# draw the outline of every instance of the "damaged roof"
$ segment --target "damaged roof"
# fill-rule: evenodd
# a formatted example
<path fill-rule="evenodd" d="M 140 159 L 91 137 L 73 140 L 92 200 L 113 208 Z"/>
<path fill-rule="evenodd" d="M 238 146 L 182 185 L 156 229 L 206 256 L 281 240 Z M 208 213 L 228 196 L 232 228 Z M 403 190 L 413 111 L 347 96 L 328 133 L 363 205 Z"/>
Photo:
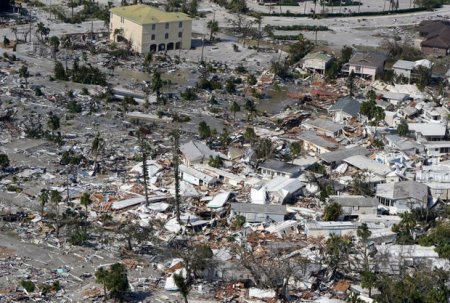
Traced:
<path fill-rule="evenodd" d="M 260 168 L 276 171 L 292 174 L 299 173 L 297 172 L 301 171 L 301 167 L 297 165 L 273 159 L 269 159 L 260 164 L 259 167 Z"/>
<path fill-rule="evenodd" d="M 284 215 L 288 213 L 287 210 L 286 205 L 274 205 L 262 204 L 242 203 L 230 203 L 231 205 L 231 209 L 234 211 L 241 213 L 248 213 L 267 214 L 271 214 Z"/>
<path fill-rule="evenodd" d="M 350 156 L 361 155 L 366 156 L 370 154 L 370 153 L 365 147 L 359 146 L 355 146 L 357 147 L 339 149 L 339 150 L 329 152 L 318 155 L 320 159 L 328 163 L 338 162 L 341 161 Z"/>
<path fill-rule="evenodd" d="M 428 201 L 428 186 L 424 184 L 413 181 L 401 181 L 403 182 L 390 183 L 386 183 L 378 184 L 377 187 L 376 196 L 393 200 L 406 199 L 410 198 L 421 201 Z"/>
<path fill-rule="evenodd" d="M 338 99 L 328 110 L 328 112 L 332 112 L 341 111 L 346 113 L 352 116 L 356 116 L 360 111 L 360 102 L 351 96 L 346 96 Z"/>
<path fill-rule="evenodd" d="M 191 162 L 200 161 L 204 160 L 205 158 L 208 159 L 210 155 L 211 156 L 216 156 L 218 155 L 223 158 L 227 158 L 226 157 L 212 150 L 206 145 L 203 143 L 199 141 L 190 141 L 180 146 L 180 149 L 186 159 Z"/>
<path fill-rule="evenodd" d="M 337 132 L 343 129 L 343 125 L 341 125 L 330 120 L 319 118 L 315 119 L 313 119 L 305 121 L 301 124 L 308 126 L 311 126 L 315 128 L 326 130 L 326 131 Z"/>
<path fill-rule="evenodd" d="M 355 206 L 362 207 L 374 207 L 378 206 L 379 203 L 376 197 L 366 197 L 358 195 L 353 196 L 351 195 L 344 195 L 338 196 L 334 195 L 329 197 L 329 199 L 339 204 L 343 207 L 351 207 Z"/>
<path fill-rule="evenodd" d="M 298 139 L 306 141 L 312 143 L 318 146 L 323 147 L 327 149 L 336 149 L 338 148 L 338 144 L 330 141 L 318 135 L 313 131 L 309 130 L 311 131 L 303 131 L 303 132 L 299 134 Z"/>
<path fill-rule="evenodd" d="M 357 65 L 373 67 L 377 67 L 384 64 L 385 61 L 387 57 L 385 54 L 377 52 L 358 52 L 353 55 L 349 61 L 350 66 L 351 65 Z"/>

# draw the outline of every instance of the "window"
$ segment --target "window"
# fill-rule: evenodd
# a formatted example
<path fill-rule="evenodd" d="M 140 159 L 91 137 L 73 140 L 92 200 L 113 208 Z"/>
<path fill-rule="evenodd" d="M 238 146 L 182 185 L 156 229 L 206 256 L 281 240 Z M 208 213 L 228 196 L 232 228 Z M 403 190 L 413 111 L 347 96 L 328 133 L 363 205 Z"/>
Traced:
<path fill-rule="evenodd" d="M 169 23 L 166 23 L 165 25 L 165 29 L 169 29 Z"/>
<path fill-rule="evenodd" d="M 169 34 L 167 32 L 165 35 L 165 39 L 168 39 L 169 38 Z"/>
<path fill-rule="evenodd" d="M 155 30 L 156 28 L 156 24 L 152 24 L 152 30 Z"/>
<path fill-rule="evenodd" d="M 182 38 L 182 32 L 179 32 L 178 34 L 178 38 Z"/>
<path fill-rule="evenodd" d="M 120 17 L 121 24 L 122 23 L 124 23 L 124 17 Z"/>
<path fill-rule="evenodd" d="M 182 22 L 179 22 L 179 28 L 182 28 Z"/>
<path fill-rule="evenodd" d="M 155 34 L 152 34 L 151 36 L 151 40 L 155 40 Z"/>

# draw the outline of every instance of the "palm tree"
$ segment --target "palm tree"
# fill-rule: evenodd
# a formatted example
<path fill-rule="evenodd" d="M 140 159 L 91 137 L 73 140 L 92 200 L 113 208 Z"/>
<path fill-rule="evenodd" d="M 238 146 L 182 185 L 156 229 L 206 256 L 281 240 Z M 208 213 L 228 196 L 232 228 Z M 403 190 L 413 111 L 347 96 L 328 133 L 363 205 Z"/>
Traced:
<path fill-rule="evenodd" d="M 218 21 L 214 20 L 209 20 L 207 23 L 207 28 L 210 29 L 210 36 L 209 40 L 212 41 L 213 39 L 214 33 L 218 32 L 219 30 L 219 26 Z"/>
<path fill-rule="evenodd" d="M 139 143 L 142 155 L 142 169 L 143 175 L 144 191 L 146 203 L 147 207 L 149 205 L 148 184 L 148 176 L 147 159 L 151 148 L 147 141 L 145 139 L 145 129 L 141 127 L 138 131 L 138 135 Z"/>
<path fill-rule="evenodd" d="M 247 100 L 244 107 L 248 112 L 248 120 L 251 120 L 256 116 L 257 112 L 256 106 L 255 103 L 251 100 Z"/>
<path fill-rule="evenodd" d="M 241 109 L 239 104 L 235 101 L 234 100 L 230 107 L 230 110 L 233 114 L 233 120 L 235 120 L 236 113 L 240 111 L 240 109 Z"/>
<path fill-rule="evenodd" d="M 26 88 L 28 84 L 28 80 L 27 79 L 29 78 L 30 74 L 28 70 L 28 67 L 26 65 L 22 65 L 22 66 L 19 70 L 19 74 L 20 78 L 24 78 L 25 80 L 25 86 Z"/>
<path fill-rule="evenodd" d="M 68 65 L 67 67 L 68 61 L 67 52 L 69 48 L 70 48 L 72 44 L 71 43 L 70 37 L 66 35 L 67 36 L 62 37 L 61 42 L 62 47 L 65 49 L 65 69 L 67 73 Z"/>
<path fill-rule="evenodd" d="M 87 218 L 88 208 L 88 207 L 91 203 L 92 205 L 92 199 L 91 201 L 90 194 L 86 192 L 85 193 L 84 192 L 80 198 L 80 204 L 84 206 L 85 208 L 86 216 Z"/>
<path fill-rule="evenodd" d="M 152 78 L 152 90 L 155 94 L 156 92 L 157 100 L 160 98 L 160 92 L 163 85 L 162 78 L 161 80 L 161 75 L 156 69 L 155 71 Z"/>
<path fill-rule="evenodd" d="M 82 195 L 80 198 L 80 204 L 84 206 L 85 208 L 85 218 L 84 231 L 85 236 L 87 233 L 88 208 L 89 205 L 92 204 L 92 201 L 89 193 L 86 192 L 82 194 Z"/>
<path fill-rule="evenodd" d="M 108 275 L 108 271 L 106 270 L 102 267 L 99 267 L 95 273 L 96 282 L 103 285 L 104 295 L 104 299 L 106 302 L 107 294 L 106 286 L 106 282 Z"/>
<path fill-rule="evenodd" d="M 40 203 L 41 209 L 41 217 L 45 216 L 44 215 L 44 209 L 46 204 L 48 203 L 49 199 L 49 195 L 47 190 L 46 189 L 42 189 L 40 194 L 38 198 Z"/>
<path fill-rule="evenodd" d="M 14 35 L 15 37 L 16 45 L 18 42 L 18 38 L 17 33 L 18 35 L 18 31 L 17 27 L 13 27 L 12 26 L 11 31 Z"/>
<path fill-rule="evenodd" d="M 98 161 L 98 156 L 103 150 L 105 146 L 105 141 L 100 135 L 98 132 L 92 143 L 91 148 L 91 154 L 95 155 L 94 156 L 94 176 L 97 171 L 98 167 L 97 163 Z"/>
<path fill-rule="evenodd" d="M 261 14 L 257 14 L 255 17 L 255 22 L 258 26 L 257 41 L 257 51 L 259 51 L 259 47 L 262 34 L 261 29 L 262 22 L 262 18 Z"/>
<path fill-rule="evenodd" d="M 50 193 L 50 201 L 53 205 L 54 206 L 55 218 L 55 223 L 56 237 L 59 237 L 60 221 L 59 207 L 59 203 L 62 201 L 62 197 L 59 191 L 55 190 L 52 190 Z"/>

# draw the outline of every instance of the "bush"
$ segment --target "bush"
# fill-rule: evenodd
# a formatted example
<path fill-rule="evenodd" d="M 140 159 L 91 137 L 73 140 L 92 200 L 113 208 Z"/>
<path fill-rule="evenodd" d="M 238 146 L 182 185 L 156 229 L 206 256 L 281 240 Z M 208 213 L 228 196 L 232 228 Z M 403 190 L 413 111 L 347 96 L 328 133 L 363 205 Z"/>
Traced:
<path fill-rule="evenodd" d="M 197 96 L 194 89 L 192 88 L 186 88 L 186 90 L 180 94 L 183 100 L 190 101 L 196 100 L 197 98 Z"/>
<path fill-rule="evenodd" d="M 34 283 L 32 281 L 28 280 L 22 280 L 20 283 L 21 286 L 28 292 L 33 292 L 35 289 L 36 288 Z"/>
<path fill-rule="evenodd" d="M 397 14 L 403 14 L 424 11 L 428 8 L 418 7 L 417 8 L 405 9 L 401 9 L 393 11 L 372 11 L 356 13 L 357 12 L 349 13 L 329 13 L 321 17 L 325 18 L 348 17 L 351 16 L 379 16 Z M 260 13 L 261 16 L 273 16 L 300 17 L 311 17 L 311 14 L 301 14 L 303 13 L 295 14 L 287 11 L 284 13 L 278 13 L 274 12 L 270 13 Z"/>
<path fill-rule="evenodd" d="M 77 101 L 73 100 L 71 102 L 70 100 L 68 104 L 67 105 L 67 110 L 71 113 L 81 113 L 82 111 L 82 106 Z"/>

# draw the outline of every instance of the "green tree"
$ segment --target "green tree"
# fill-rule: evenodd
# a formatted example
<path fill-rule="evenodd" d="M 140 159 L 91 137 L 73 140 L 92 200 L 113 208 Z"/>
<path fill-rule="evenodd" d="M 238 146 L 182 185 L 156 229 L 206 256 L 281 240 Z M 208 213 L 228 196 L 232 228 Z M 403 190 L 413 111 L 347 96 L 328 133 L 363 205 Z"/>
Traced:
<path fill-rule="evenodd" d="M 307 39 L 301 34 L 300 33 L 298 41 L 290 45 L 288 50 L 289 58 L 289 62 L 290 64 L 294 64 L 301 60 L 304 56 L 310 52 L 314 47 L 313 43 Z"/>
<path fill-rule="evenodd" d="M 148 73 L 152 72 L 151 71 L 151 65 L 153 60 L 153 56 L 152 53 L 148 53 L 145 55 L 144 62 L 144 70 Z"/>
<path fill-rule="evenodd" d="M 402 120 L 400 124 L 397 127 L 397 131 L 398 135 L 402 136 L 406 136 L 408 134 L 409 130 L 409 128 L 407 122 L 404 120 Z"/>
<path fill-rule="evenodd" d="M 234 78 L 230 78 L 226 80 L 225 89 L 229 94 L 234 94 L 236 91 L 236 85 L 234 81 Z"/>
<path fill-rule="evenodd" d="M 41 40 L 44 40 L 44 38 L 48 37 L 48 36 L 50 32 L 50 28 L 46 27 L 42 22 L 39 22 L 37 25 L 36 33 L 38 33 L 40 37 Z"/>
<path fill-rule="evenodd" d="M 185 91 L 180 94 L 183 100 L 189 101 L 193 101 L 197 99 L 197 95 L 194 88 L 190 87 L 189 87 L 185 89 Z"/>
<path fill-rule="evenodd" d="M 285 79 L 289 77 L 290 76 L 289 71 L 289 67 L 287 63 L 283 63 L 278 61 L 273 61 L 271 64 L 270 71 L 277 76 L 283 79 Z"/>
<path fill-rule="evenodd" d="M 230 107 L 230 110 L 233 114 L 233 119 L 235 120 L 236 113 L 240 111 L 241 109 L 239 104 L 235 101 L 234 100 Z"/>
<path fill-rule="evenodd" d="M 54 71 L 54 78 L 58 80 L 68 80 L 68 78 L 66 72 L 62 63 L 58 61 L 55 62 Z"/>
<path fill-rule="evenodd" d="M 131 222 L 127 222 L 121 226 L 119 228 L 126 241 L 127 247 L 127 249 L 131 251 L 134 247 L 133 242 L 140 244 L 146 241 L 153 239 L 153 229 L 151 226 L 147 227 L 142 227 L 137 224 L 129 223 Z"/>
<path fill-rule="evenodd" d="M 52 51 L 53 59 L 56 60 L 56 54 L 60 45 L 60 41 L 58 37 L 57 36 L 53 36 L 51 37 L 50 37 L 49 41 L 50 47 L 51 45 Z"/>
<path fill-rule="evenodd" d="M 295 141 L 296 142 L 291 142 L 289 146 L 289 150 L 291 155 L 293 159 L 297 158 L 300 155 L 301 151 L 301 144 L 299 142 Z"/>
<path fill-rule="evenodd" d="M 188 303 L 188 299 L 187 298 L 190 292 L 190 288 L 188 284 L 184 278 L 181 274 L 174 274 L 173 279 L 174 277 L 174 281 L 179 291 L 183 297 L 185 303 Z"/>
<path fill-rule="evenodd" d="M 405 212 L 400 214 L 401 220 L 399 223 L 393 225 L 391 230 L 397 233 L 397 240 L 396 240 L 398 244 L 406 245 L 415 244 L 415 240 L 413 238 L 413 232 L 417 225 L 416 215 L 412 212 Z"/>
<path fill-rule="evenodd" d="M 212 167 L 217 168 L 221 167 L 223 165 L 223 161 L 217 154 L 215 157 L 211 156 L 209 158 L 208 165 Z"/>
<path fill-rule="evenodd" d="M 60 127 L 60 118 L 51 112 L 49 113 L 49 117 L 47 121 L 47 125 L 51 131 L 52 135 L 53 136 L 54 136 L 54 132 L 58 130 Z"/>
<path fill-rule="evenodd" d="M 351 238 L 346 236 L 342 237 L 331 233 L 325 244 L 324 250 L 325 254 L 325 262 L 328 266 L 334 276 L 336 272 L 345 270 L 350 268 L 350 253 L 353 247 L 353 244 Z"/>
<path fill-rule="evenodd" d="M 376 96 L 375 91 L 371 90 L 367 93 L 366 99 L 367 97 L 367 101 L 361 103 L 360 109 L 360 113 L 366 116 L 372 123 L 377 124 L 377 123 L 385 118 L 385 113 L 383 109 L 376 104 Z"/>
<path fill-rule="evenodd" d="M 407 303 L 411 302 L 430 303 L 447 303 L 450 296 L 450 292 L 447 284 L 449 276 L 448 272 L 441 269 L 431 270 L 426 267 L 419 267 L 412 270 L 410 270 L 400 275 L 391 275 L 383 274 L 378 276 L 377 287 L 380 293 L 381 294 L 375 296 L 375 301 L 381 303 L 403 302 Z"/>
<path fill-rule="evenodd" d="M 129 285 L 127 271 L 126 267 L 122 264 L 118 263 L 114 263 L 116 264 L 111 265 L 109 270 L 107 272 L 105 280 L 106 289 L 108 289 L 112 298 L 122 300 L 124 295 L 128 289 Z"/>
<path fill-rule="evenodd" d="M 265 159 L 263 160 L 270 158 L 273 152 L 273 144 L 270 138 L 265 138 L 261 140 L 260 140 L 255 150 L 255 152 L 257 159 Z"/>
<path fill-rule="evenodd" d="M 354 96 L 355 86 L 354 81 L 355 75 L 353 71 L 352 70 L 347 78 L 347 86 L 349 91 L 349 95 L 352 96 Z"/>
<path fill-rule="evenodd" d="M 441 6 L 443 2 L 439 0 L 414 0 L 414 4 L 420 7 L 430 10 L 434 8 L 437 8 Z"/>
<path fill-rule="evenodd" d="M 323 220 L 326 221 L 335 221 L 337 220 L 339 216 L 343 214 L 342 206 L 338 203 L 337 202 L 333 202 L 325 206 L 323 217 Z"/>
<path fill-rule="evenodd" d="M 351 186 L 352 190 L 355 195 L 362 195 L 369 196 L 373 195 L 373 191 L 368 181 L 370 172 L 366 170 L 362 170 L 352 175 L 352 179 Z"/>
<path fill-rule="evenodd" d="M 2 170 L 6 168 L 10 165 L 10 161 L 8 156 L 6 154 L 2 153 L 0 153 L 0 169 L 2 169 Z"/>
<path fill-rule="evenodd" d="M 247 127 L 244 133 L 244 138 L 248 141 L 253 141 L 256 137 L 256 132 L 255 134 L 254 128 L 250 127 Z"/>
<path fill-rule="evenodd" d="M 214 34 L 218 32 L 219 30 L 219 25 L 218 21 L 214 20 L 209 20 L 207 23 L 207 27 L 210 31 L 210 36 L 209 40 L 212 41 L 214 37 Z"/>
<path fill-rule="evenodd" d="M 104 297 L 106 301 L 107 293 L 106 286 L 106 282 L 108 275 L 108 271 L 103 268 L 104 267 L 99 267 L 95 273 L 96 283 L 98 283 L 103 285 Z"/>
<path fill-rule="evenodd" d="M 357 235 L 361 240 L 363 246 L 363 250 L 362 254 L 363 256 L 362 265 L 362 269 L 360 272 L 361 282 L 361 286 L 368 289 L 369 293 L 370 298 L 372 293 L 372 288 L 376 286 L 376 282 L 377 282 L 375 273 L 371 269 L 369 261 L 368 246 L 368 240 L 372 233 L 369 229 L 367 224 L 363 222 L 357 229 Z"/>
<path fill-rule="evenodd" d="M 247 82 L 248 84 L 253 86 L 253 85 L 257 84 L 257 80 L 255 76 L 256 75 L 251 74 L 249 76 L 248 74 Z"/>
<path fill-rule="evenodd" d="M 439 255 L 440 257 L 445 258 L 450 260 L 450 222 L 440 221 L 434 228 L 430 229 L 429 233 L 425 236 L 427 244 L 431 244 L 435 246 L 435 250 Z"/>
<path fill-rule="evenodd" d="M 246 13 L 248 10 L 248 8 L 245 0 L 230 0 L 232 1 L 228 2 L 227 7 L 232 13 Z"/>
<path fill-rule="evenodd" d="M 5 36 L 4 35 L 3 43 L 4 47 L 8 47 L 10 44 L 10 40 Z"/>
<path fill-rule="evenodd" d="M 25 81 L 25 87 L 29 86 L 28 85 L 28 79 L 30 76 L 30 72 L 29 74 L 28 67 L 26 65 L 22 65 L 20 69 L 19 70 L 19 77 L 24 79 Z"/>
<path fill-rule="evenodd" d="M 326 202 L 330 195 L 334 194 L 334 190 L 332 186 L 330 185 L 326 185 L 328 186 L 322 186 L 319 193 L 319 200 L 322 202 Z M 316 181 L 315 183 L 317 183 Z"/>
<path fill-rule="evenodd" d="M 347 63 L 349 61 L 353 54 L 353 48 L 345 45 L 341 50 L 341 62 L 343 63 Z"/>
<path fill-rule="evenodd" d="M 201 121 L 199 124 L 198 128 L 199 136 L 202 139 L 208 139 L 210 138 L 212 134 L 211 130 L 209 126 L 205 121 Z"/>

